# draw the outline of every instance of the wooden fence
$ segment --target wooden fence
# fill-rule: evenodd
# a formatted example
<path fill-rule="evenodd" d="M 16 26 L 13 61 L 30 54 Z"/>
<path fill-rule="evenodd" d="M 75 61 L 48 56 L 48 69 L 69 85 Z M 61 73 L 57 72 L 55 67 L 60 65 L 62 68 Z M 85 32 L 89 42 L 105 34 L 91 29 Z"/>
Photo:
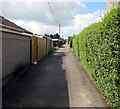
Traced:
<path fill-rule="evenodd" d="M 50 39 L 41 38 L 34 36 L 32 36 L 31 39 L 31 63 L 33 64 L 38 61 L 39 61 L 47 55 L 50 53 L 48 52 L 51 52 L 53 48 L 53 44 L 51 39 L 49 38 Z"/>
<path fill-rule="evenodd" d="M 41 60 L 42 58 L 46 56 L 46 39 L 41 38 L 37 38 L 38 46 L 37 57 L 37 61 Z"/>

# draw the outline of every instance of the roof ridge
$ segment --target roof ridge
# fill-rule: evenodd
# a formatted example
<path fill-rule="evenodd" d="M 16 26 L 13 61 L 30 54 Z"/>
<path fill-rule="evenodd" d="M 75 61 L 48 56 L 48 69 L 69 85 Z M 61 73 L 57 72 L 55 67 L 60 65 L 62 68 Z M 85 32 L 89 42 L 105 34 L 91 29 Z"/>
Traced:
<path fill-rule="evenodd" d="M 0 15 L 0 16 L 2 19 L 1 21 L 0 19 L 0 24 L 1 24 L 12 27 L 18 29 L 19 29 L 26 33 L 33 34 L 33 33 L 25 29 L 11 21 Z"/>

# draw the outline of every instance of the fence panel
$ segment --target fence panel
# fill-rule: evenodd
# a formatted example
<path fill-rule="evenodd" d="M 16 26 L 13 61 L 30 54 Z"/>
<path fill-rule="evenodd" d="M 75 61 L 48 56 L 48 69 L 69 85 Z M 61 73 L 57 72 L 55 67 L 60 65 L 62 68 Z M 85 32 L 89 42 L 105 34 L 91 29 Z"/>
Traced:
<path fill-rule="evenodd" d="M 31 38 L 31 50 L 32 48 L 31 53 L 31 63 L 34 64 L 37 60 L 37 37 L 33 36 Z"/>
<path fill-rule="evenodd" d="M 38 47 L 37 60 L 38 61 L 42 59 L 42 58 L 46 56 L 46 39 L 41 38 L 37 38 L 38 45 L 37 49 Z"/>

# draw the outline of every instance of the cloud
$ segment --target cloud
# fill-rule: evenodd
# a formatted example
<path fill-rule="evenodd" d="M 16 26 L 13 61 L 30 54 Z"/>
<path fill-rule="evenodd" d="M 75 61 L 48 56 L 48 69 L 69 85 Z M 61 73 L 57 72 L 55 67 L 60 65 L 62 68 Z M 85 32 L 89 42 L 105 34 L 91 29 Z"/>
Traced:
<path fill-rule="evenodd" d="M 16 23 L 18 25 L 24 28 L 25 28 L 30 31 L 34 33 L 39 34 L 41 35 L 46 33 L 50 34 L 54 34 L 54 33 L 58 32 L 58 27 L 56 26 L 50 25 L 46 25 L 36 21 L 31 21 L 17 20 L 11 20 L 11 21 Z"/>
<path fill-rule="evenodd" d="M 31 2 L 25 1 L 27 2 L 2 2 L 2 13 L 0 13 L 1 14 L 5 17 L 9 19 L 17 24 L 22 27 L 34 33 L 41 34 L 46 34 L 44 33 L 52 34 L 56 34 L 54 33 L 58 32 L 58 23 L 57 25 L 48 6 L 47 2 L 33 2 L 31 1 Z M 104 11 L 102 10 L 98 10 L 92 13 L 82 14 L 80 14 L 80 11 L 85 8 L 86 8 L 86 5 L 82 3 L 78 0 L 74 0 L 77 2 L 50 2 L 51 6 L 54 11 L 56 18 L 61 25 L 62 26 L 61 31 L 62 29 L 64 38 L 67 38 L 67 36 L 80 33 L 82 30 L 93 23 L 101 21 L 101 17 L 100 16 L 104 17 Z"/>
<path fill-rule="evenodd" d="M 50 10 L 49 6 L 47 2 L 30 2 L 26 1 L 28 2 L 3 2 L 2 5 L 2 15 L 5 16 L 10 19 L 19 20 L 32 21 L 36 21 L 46 25 L 57 25 L 57 23 L 56 23 L 54 18 Z M 74 17 L 74 13 L 75 14 L 83 8 L 85 8 L 85 5 L 79 2 L 79 0 L 75 0 L 78 2 L 50 2 L 52 9 L 54 12 L 54 14 L 58 22 L 63 26 L 67 26 L 72 24 L 74 22 L 70 22 L 73 20 Z"/>
<path fill-rule="evenodd" d="M 74 23 L 69 26 L 65 26 L 61 28 L 61 31 L 63 31 L 63 34 L 64 38 L 67 38 L 67 36 L 70 36 L 74 34 L 78 34 L 85 28 L 94 23 L 101 21 L 104 16 L 105 11 L 101 10 L 98 10 L 92 13 L 84 14 L 76 14 L 74 17 L 73 21 L 72 22 Z M 31 31 L 35 33 L 41 34 L 45 34 L 46 33 L 51 34 L 58 33 L 58 26 L 44 24 L 37 21 L 33 21 L 17 20 L 11 20 L 22 27 L 26 28 L 26 29 Z"/>
<path fill-rule="evenodd" d="M 82 14 L 77 14 L 74 18 L 74 25 L 75 31 L 79 33 L 80 32 L 85 28 L 94 23 L 96 23 L 102 21 L 103 16 L 104 18 L 105 11 L 103 10 L 98 10 L 92 13 Z"/>
<path fill-rule="evenodd" d="M 102 21 L 103 16 L 104 18 L 105 10 L 98 10 L 92 13 L 82 14 L 78 14 L 74 16 L 74 18 L 73 23 L 74 21 L 73 25 L 67 27 L 63 27 L 62 30 L 63 30 L 63 34 L 64 38 L 68 38 L 66 37 L 69 36 L 76 34 L 80 34 L 78 33 L 83 32 L 81 31 L 90 25 L 94 23 L 96 23 Z"/>

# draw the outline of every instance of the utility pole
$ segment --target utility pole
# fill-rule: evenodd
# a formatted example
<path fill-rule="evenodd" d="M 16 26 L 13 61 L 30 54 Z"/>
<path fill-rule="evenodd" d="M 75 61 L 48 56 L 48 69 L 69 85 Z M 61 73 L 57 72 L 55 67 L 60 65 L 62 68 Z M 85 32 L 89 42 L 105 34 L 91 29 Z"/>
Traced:
<path fill-rule="evenodd" d="M 62 40 L 63 38 L 63 29 L 62 31 Z"/>
<path fill-rule="evenodd" d="M 61 25 L 59 23 L 59 34 L 60 36 L 61 29 Z"/>

